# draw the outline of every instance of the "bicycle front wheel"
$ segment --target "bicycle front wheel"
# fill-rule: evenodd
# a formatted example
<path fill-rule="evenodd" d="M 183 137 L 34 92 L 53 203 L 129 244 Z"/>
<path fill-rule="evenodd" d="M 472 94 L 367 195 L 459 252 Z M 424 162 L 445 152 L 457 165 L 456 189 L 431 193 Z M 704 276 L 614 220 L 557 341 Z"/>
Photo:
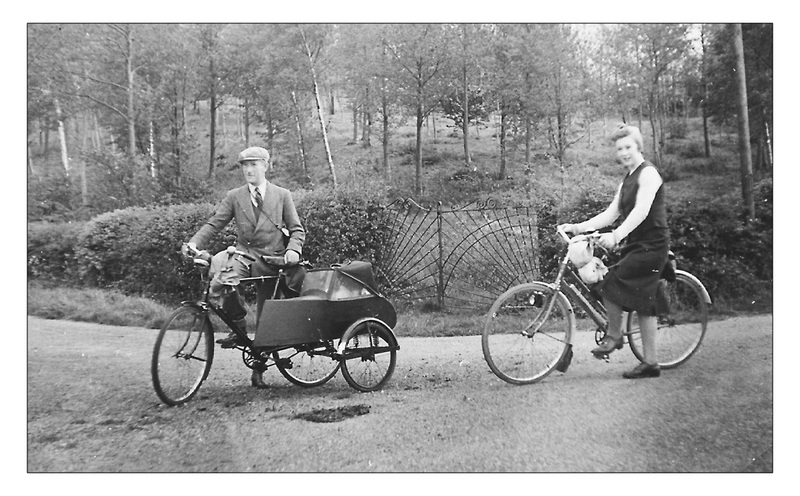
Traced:
<path fill-rule="evenodd" d="M 541 380 L 553 371 L 568 351 L 575 323 L 571 306 L 564 295 L 541 281 L 519 285 L 502 294 L 493 304 L 486 319 L 482 337 L 482 345 L 484 358 L 493 372 L 506 382 L 518 385 L 535 383 Z M 552 301 L 552 310 L 547 311 Z"/>
<path fill-rule="evenodd" d="M 214 348 L 212 328 L 206 312 L 195 307 L 185 306 L 174 311 L 162 326 L 154 347 L 151 365 L 152 380 L 157 395 L 165 404 L 173 406 L 187 402 L 196 393 L 207 376 L 212 364 Z"/>
<path fill-rule="evenodd" d="M 706 332 L 708 320 L 708 307 L 703 289 L 687 274 L 678 272 L 675 282 L 661 280 L 658 297 L 657 315 L 656 348 L 660 367 L 666 369 L 677 367 L 688 360 L 698 349 Z M 629 316 L 627 327 L 631 350 L 640 361 L 645 361 L 638 315 L 633 311 Z"/>
<path fill-rule="evenodd" d="M 332 358 L 329 353 L 325 353 L 327 349 L 323 342 L 316 346 L 307 346 L 277 351 L 272 354 L 279 372 L 288 380 L 294 384 L 304 387 L 311 387 L 323 385 L 336 375 L 339 369 L 340 363 Z"/>

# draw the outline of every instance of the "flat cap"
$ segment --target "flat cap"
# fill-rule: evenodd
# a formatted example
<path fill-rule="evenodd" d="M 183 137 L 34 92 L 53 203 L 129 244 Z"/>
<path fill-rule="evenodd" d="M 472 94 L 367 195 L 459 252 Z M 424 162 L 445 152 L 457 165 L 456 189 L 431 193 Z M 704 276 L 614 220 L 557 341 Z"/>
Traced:
<path fill-rule="evenodd" d="M 250 147 L 239 153 L 238 162 L 241 162 L 249 160 L 262 160 L 269 161 L 270 156 L 268 151 L 261 147 Z"/>

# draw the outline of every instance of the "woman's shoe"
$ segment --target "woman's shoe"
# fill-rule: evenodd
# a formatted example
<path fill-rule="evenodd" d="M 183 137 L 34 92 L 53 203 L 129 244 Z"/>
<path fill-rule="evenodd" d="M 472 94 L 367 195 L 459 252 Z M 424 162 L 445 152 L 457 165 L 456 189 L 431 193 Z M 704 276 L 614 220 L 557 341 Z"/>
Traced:
<path fill-rule="evenodd" d="M 608 335 L 606 335 L 600 342 L 598 347 L 592 350 L 591 349 L 591 353 L 597 356 L 604 356 L 608 355 L 615 350 L 622 349 L 624 344 L 622 337 L 616 339 Z"/>
<path fill-rule="evenodd" d="M 630 371 L 623 372 L 623 377 L 629 379 L 646 378 L 655 377 L 659 377 L 661 370 L 659 365 L 657 364 L 654 365 L 645 363 L 641 363 Z"/>

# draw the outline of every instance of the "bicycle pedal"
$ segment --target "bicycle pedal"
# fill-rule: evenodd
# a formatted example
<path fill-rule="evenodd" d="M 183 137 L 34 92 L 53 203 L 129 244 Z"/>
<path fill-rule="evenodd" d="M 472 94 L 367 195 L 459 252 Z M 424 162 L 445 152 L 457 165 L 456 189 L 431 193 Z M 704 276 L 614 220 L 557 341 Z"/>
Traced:
<path fill-rule="evenodd" d="M 594 358 L 601 360 L 603 360 L 607 363 L 611 362 L 610 361 L 610 359 L 609 354 L 597 354 L 593 353 Z"/>
<path fill-rule="evenodd" d="M 290 358 L 280 358 L 275 361 L 276 365 L 277 365 L 285 369 L 290 369 L 294 367 Z"/>

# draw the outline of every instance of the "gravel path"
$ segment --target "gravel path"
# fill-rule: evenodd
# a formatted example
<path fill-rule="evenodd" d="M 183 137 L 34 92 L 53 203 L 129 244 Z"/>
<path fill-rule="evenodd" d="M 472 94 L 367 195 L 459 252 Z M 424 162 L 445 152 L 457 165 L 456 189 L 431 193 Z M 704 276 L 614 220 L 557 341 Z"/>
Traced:
<path fill-rule="evenodd" d="M 195 399 L 182 407 L 170 408 L 159 403 L 150 383 L 149 362 L 157 331 L 28 318 L 28 351 L 27 466 L 29 472 L 693 472 L 771 472 L 773 468 L 773 323 L 770 315 L 714 321 L 699 352 L 689 362 L 657 379 L 630 381 L 620 375 L 637 362 L 628 348 L 614 354 L 609 364 L 591 358 L 592 332 L 579 332 L 574 346 L 575 356 L 567 374 L 555 373 L 537 385 L 511 386 L 496 378 L 483 360 L 479 336 L 456 338 L 399 338 L 401 347 L 394 377 L 382 392 L 367 394 L 354 392 L 339 375 L 323 387 L 306 389 L 291 385 L 274 369 L 264 374 L 270 390 L 255 390 L 237 352 L 218 349 L 210 375 Z M 301 419 L 303 414 L 322 408 L 356 413 L 340 422 L 316 423 Z"/>

